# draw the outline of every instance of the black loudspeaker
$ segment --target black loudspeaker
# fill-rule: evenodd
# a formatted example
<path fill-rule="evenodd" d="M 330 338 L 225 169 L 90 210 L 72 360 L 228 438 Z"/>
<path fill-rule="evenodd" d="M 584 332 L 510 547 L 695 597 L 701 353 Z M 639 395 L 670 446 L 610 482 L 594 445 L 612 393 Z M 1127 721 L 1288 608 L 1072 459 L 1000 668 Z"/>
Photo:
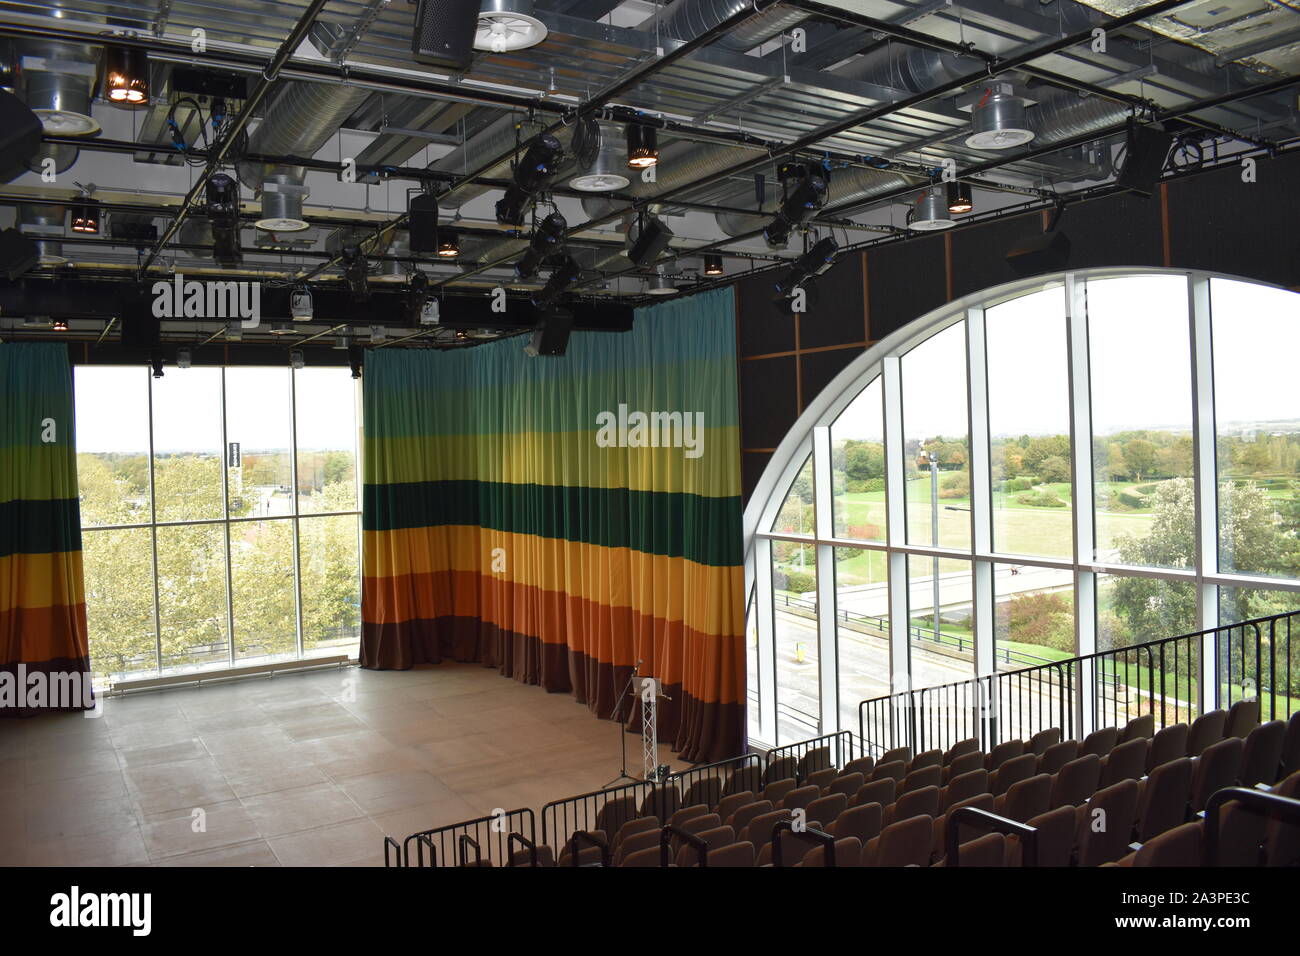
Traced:
<path fill-rule="evenodd" d="M 1131 125 L 1127 132 L 1124 164 L 1116 180 L 1117 185 L 1143 196 L 1151 196 L 1162 174 L 1168 154 L 1173 142 L 1173 137 L 1158 127 Z"/>
<path fill-rule="evenodd" d="M 480 0 L 419 0 L 415 20 L 412 42 L 413 57 L 417 62 L 457 70 L 468 66 L 472 58 Z"/>
<path fill-rule="evenodd" d="M 15 95 L 0 88 L 0 182 L 8 182 L 27 170 L 27 162 L 35 156 L 39 148 L 43 131 L 43 127 L 39 117 Z"/>
<path fill-rule="evenodd" d="M 160 343 L 160 319 L 155 316 L 152 309 L 153 297 L 142 293 L 129 293 L 123 297 L 121 316 L 121 343 L 123 347 L 145 349 L 157 349 Z"/>
<path fill-rule="evenodd" d="M 1071 245 L 1069 238 L 1063 232 L 1053 230 L 1015 242 L 1007 254 L 1006 262 L 1017 275 L 1022 277 L 1063 270 L 1068 262 Z"/>
<path fill-rule="evenodd" d="M 22 275 L 34 267 L 39 262 L 39 251 L 36 243 L 20 233 L 17 229 L 10 228 L 0 231 L 0 274 L 11 281 Z"/>
<path fill-rule="evenodd" d="M 573 323 L 573 313 L 558 309 L 545 312 L 531 338 L 531 348 L 537 355 L 554 356 L 561 356 L 565 354 Z"/>
<path fill-rule="evenodd" d="M 674 234 L 658 219 L 648 216 L 639 227 L 636 239 L 627 253 L 628 258 L 637 265 L 643 265 L 656 259 L 666 249 Z"/>
<path fill-rule="evenodd" d="M 412 197 L 408 206 L 408 221 L 411 252 L 419 254 L 437 252 L 439 213 L 436 197 L 431 194 L 424 193 Z"/>

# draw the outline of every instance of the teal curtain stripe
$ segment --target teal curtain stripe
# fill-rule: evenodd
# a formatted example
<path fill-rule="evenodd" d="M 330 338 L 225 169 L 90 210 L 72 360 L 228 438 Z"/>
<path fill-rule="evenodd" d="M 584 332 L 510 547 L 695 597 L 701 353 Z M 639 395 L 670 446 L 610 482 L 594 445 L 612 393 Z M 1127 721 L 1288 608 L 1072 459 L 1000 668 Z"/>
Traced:
<path fill-rule="evenodd" d="M 711 498 L 688 494 L 471 481 L 441 481 L 363 486 L 363 525 L 366 531 L 465 525 L 615 548 L 626 547 L 649 554 L 684 558 L 706 566 L 738 566 L 743 558 L 742 511 L 739 497 Z"/>
<path fill-rule="evenodd" d="M 78 551 L 82 548 L 79 515 L 79 501 L 75 499 L 57 499 L 53 500 L 14 500 L 0 503 L 0 558 L 18 554 L 39 554 Z"/>
<path fill-rule="evenodd" d="M 48 418 L 55 423 L 60 444 L 72 445 L 74 426 L 71 377 L 66 344 L 41 342 L 0 344 L 0 412 L 0 449 L 29 447 L 41 444 L 42 424 Z"/>

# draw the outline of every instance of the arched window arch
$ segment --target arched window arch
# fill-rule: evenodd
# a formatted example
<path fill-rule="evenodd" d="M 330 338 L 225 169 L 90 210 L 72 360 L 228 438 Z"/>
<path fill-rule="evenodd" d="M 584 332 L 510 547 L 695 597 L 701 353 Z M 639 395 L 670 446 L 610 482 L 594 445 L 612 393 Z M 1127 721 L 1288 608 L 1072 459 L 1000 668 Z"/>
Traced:
<path fill-rule="evenodd" d="M 1293 386 L 1294 355 L 1300 354 L 1300 294 L 1256 282 L 1186 270 L 1106 268 L 1039 277 L 985 290 L 929 313 L 870 347 L 815 398 L 774 453 L 745 510 L 749 645 L 749 738 L 764 747 L 857 727 L 857 704 L 864 699 L 1163 637 L 1300 607 L 1300 390 Z M 1202 690 L 1218 679 L 1207 653 L 1197 682 Z"/>

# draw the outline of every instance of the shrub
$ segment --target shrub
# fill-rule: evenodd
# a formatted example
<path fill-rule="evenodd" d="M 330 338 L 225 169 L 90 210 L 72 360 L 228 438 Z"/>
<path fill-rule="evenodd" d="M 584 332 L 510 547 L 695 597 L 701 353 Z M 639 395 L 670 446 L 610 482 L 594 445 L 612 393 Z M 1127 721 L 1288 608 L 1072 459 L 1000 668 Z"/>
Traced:
<path fill-rule="evenodd" d="M 1134 486 L 1133 490 L 1145 496 L 1153 493 L 1159 484 L 1155 482 L 1146 483 Z"/>
<path fill-rule="evenodd" d="M 1052 493 L 1044 491 L 1018 495 L 1017 500 L 1021 504 L 1033 507 L 1062 508 L 1067 506 L 1065 502 Z"/>
<path fill-rule="evenodd" d="M 1139 492 L 1135 489 L 1124 489 L 1119 492 L 1117 496 L 1118 501 L 1126 507 L 1135 509 L 1147 507 L 1149 503 L 1146 495 Z"/>
<path fill-rule="evenodd" d="M 939 482 L 940 491 L 939 498 L 962 498 L 968 496 L 970 492 L 970 482 L 968 472 L 950 472 L 941 476 Z"/>
<path fill-rule="evenodd" d="M 1005 482 L 1005 491 L 1010 492 L 1026 491 L 1032 488 L 1032 482 L 1026 478 L 1015 478 Z"/>
<path fill-rule="evenodd" d="M 790 570 L 782 572 L 778 570 L 774 574 L 774 586 L 778 589 L 798 593 L 805 593 L 815 590 L 816 586 L 815 574 L 804 571 Z"/>

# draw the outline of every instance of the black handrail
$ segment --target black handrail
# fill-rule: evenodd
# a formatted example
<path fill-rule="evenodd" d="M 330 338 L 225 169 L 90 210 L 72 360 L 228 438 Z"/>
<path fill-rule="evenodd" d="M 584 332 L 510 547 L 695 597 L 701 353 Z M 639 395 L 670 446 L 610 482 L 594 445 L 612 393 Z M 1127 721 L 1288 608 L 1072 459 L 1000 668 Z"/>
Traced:
<path fill-rule="evenodd" d="M 835 848 L 835 838 L 826 832 L 810 827 L 797 831 L 801 835 L 809 836 L 821 843 L 824 854 L 824 866 L 829 867 L 836 867 Z M 781 837 L 783 833 L 794 832 L 794 820 L 783 820 L 775 824 L 772 831 L 772 864 L 775 869 L 783 866 L 783 860 L 781 848 Z"/>
<path fill-rule="evenodd" d="M 508 837 L 507 844 L 508 849 L 507 866 L 514 866 L 514 848 L 516 841 L 529 851 L 530 857 L 530 863 L 532 867 L 539 867 L 539 857 L 536 845 L 533 841 L 516 832 L 512 832 Z"/>
<path fill-rule="evenodd" d="M 404 865 L 402 846 L 390 835 L 384 836 L 384 867 L 390 867 L 395 865 L 390 860 L 390 845 L 395 852 L 396 866 L 400 867 Z"/>
<path fill-rule="evenodd" d="M 578 844 L 584 840 L 601 849 L 601 865 L 607 868 L 611 866 L 611 854 L 609 842 L 604 838 L 588 831 L 580 830 L 574 832 L 568 842 L 572 868 L 580 866 L 579 858 L 580 856 Z"/>
<path fill-rule="evenodd" d="M 464 867 L 468 865 L 466 850 L 467 845 L 472 846 L 475 852 L 475 866 L 481 866 L 482 862 L 482 852 L 479 842 L 466 834 L 460 834 L 458 841 L 458 858 L 459 866 Z"/>
<path fill-rule="evenodd" d="M 1222 807 L 1229 802 L 1240 802 L 1269 814 L 1291 819 L 1300 825 L 1300 800 L 1284 797 L 1275 793 L 1243 787 L 1232 787 L 1219 790 L 1212 794 L 1207 802 L 1203 848 L 1203 861 L 1205 866 L 1218 866 L 1220 812 Z"/>
<path fill-rule="evenodd" d="M 1037 867 L 1037 828 L 973 806 L 957 807 L 948 813 L 945 836 L 945 866 L 958 867 L 960 858 L 958 836 L 960 825 L 965 824 L 978 827 L 988 831 L 1020 837 L 1022 846 L 1021 865 L 1027 867 Z"/>
<path fill-rule="evenodd" d="M 477 847 L 478 860 L 494 864 L 508 857 L 508 833 L 515 832 L 526 834 L 530 840 L 536 840 L 536 824 L 534 811 L 530 808 L 518 808 L 422 831 L 408 835 L 403 843 L 404 865 L 411 865 L 413 845 L 416 852 L 419 866 L 424 866 L 423 846 L 439 847 L 441 853 L 435 854 L 429 866 L 437 866 L 439 857 L 444 861 L 443 865 L 453 865 L 466 844 L 460 839 L 463 835 L 471 837 L 471 843 Z"/>
<path fill-rule="evenodd" d="M 660 867 L 669 867 L 672 862 L 669 843 L 672 836 L 677 836 L 696 849 L 698 855 L 700 868 L 707 867 L 709 844 L 699 836 L 670 824 L 663 827 L 660 837 Z"/>
<path fill-rule="evenodd" d="M 428 845 L 430 856 L 430 861 L 428 865 L 431 867 L 437 867 L 437 849 L 433 842 L 430 833 L 421 833 L 415 835 L 418 865 L 420 867 L 424 867 L 424 846 Z"/>

